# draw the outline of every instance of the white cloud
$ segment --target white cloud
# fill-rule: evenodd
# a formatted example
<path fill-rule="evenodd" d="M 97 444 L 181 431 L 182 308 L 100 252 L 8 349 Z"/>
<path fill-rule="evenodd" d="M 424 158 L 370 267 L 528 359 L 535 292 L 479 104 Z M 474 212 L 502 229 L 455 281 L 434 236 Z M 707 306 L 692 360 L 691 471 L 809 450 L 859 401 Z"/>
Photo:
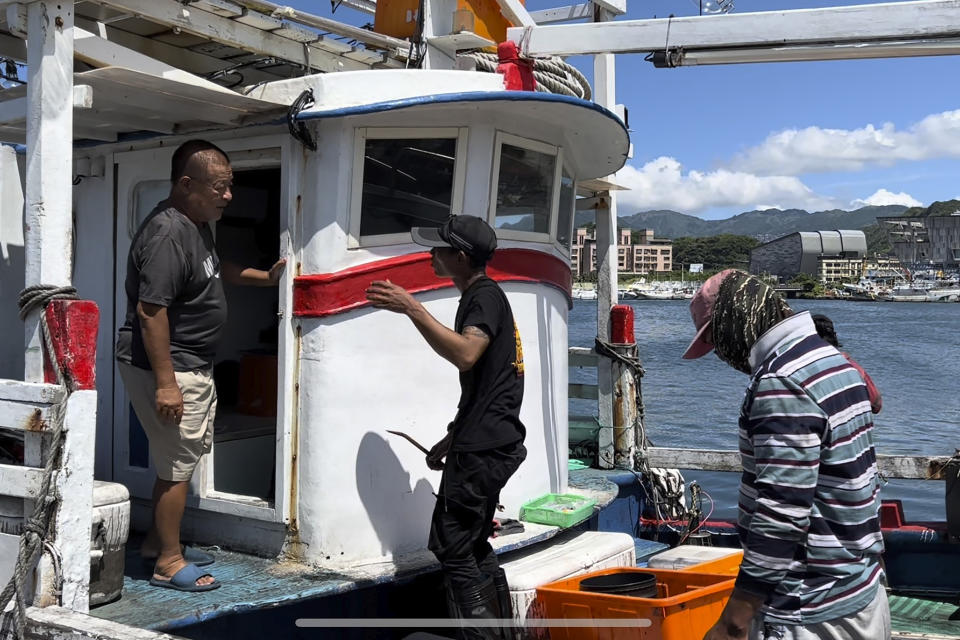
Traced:
<path fill-rule="evenodd" d="M 923 203 L 917 200 L 905 192 L 894 193 L 882 188 L 877 190 L 874 194 L 864 199 L 856 199 L 852 201 L 850 206 L 853 208 L 858 208 L 866 206 L 903 205 L 910 207 L 914 207 L 923 206 Z"/>
<path fill-rule="evenodd" d="M 745 172 L 722 169 L 706 172 L 692 170 L 684 174 L 682 164 L 672 157 L 661 156 L 640 167 L 628 164 L 617 173 L 617 181 L 630 189 L 619 194 L 622 213 L 655 209 L 670 209 L 685 213 L 695 213 L 717 207 L 741 207 L 745 210 L 756 208 L 762 202 L 766 208 L 771 208 L 770 202 L 777 202 L 776 208 L 801 208 L 812 211 L 839 207 L 839 202 L 815 193 L 795 176 L 760 176 Z"/>
<path fill-rule="evenodd" d="M 899 130 L 890 122 L 877 127 L 871 124 L 853 130 L 812 127 L 785 130 L 771 134 L 760 144 L 737 154 L 730 163 L 730 169 L 760 175 L 787 176 L 836 171 L 856 171 L 868 166 L 890 166 L 902 161 L 913 161 L 944 157 L 960 157 L 960 109 L 931 115 L 903 130 Z"/>

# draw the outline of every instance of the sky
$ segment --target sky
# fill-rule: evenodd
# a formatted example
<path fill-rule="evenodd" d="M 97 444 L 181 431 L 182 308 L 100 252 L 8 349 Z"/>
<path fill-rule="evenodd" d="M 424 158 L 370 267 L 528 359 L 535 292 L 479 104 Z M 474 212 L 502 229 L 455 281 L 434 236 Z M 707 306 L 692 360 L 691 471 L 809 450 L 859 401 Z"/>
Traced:
<path fill-rule="evenodd" d="M 617 102 L 627 105 L 634 155 L 618 174 L 618 182 L 631 189 L 620 194 L 619 212 L 622 216 L 652 209 L 670 209 L 708 219 L 722 219 L 747 210 L 772 208 L 853 209 L 869 204 L 929 205 L 933 201 L 960 197 L 960 107 L 960 59 L 948 56 L 898 59 L 734 65 L 656 69 L 637 54 L 616 56 Z M 628 13 L 619 20 L 696 15 L 699 7 L 694 0 L 628 0 Z M 845 0 L 736 0 L 735 13 L 863 3 Z M 372 16 L 341 6 L 332 17 L 356 25 L 373 20 Z M 295 0 L 292 5 L 319 15 L 332 16 L 327 1 Z M 569 4 L 575 0 L 528 0 L 531 11 Z M 592 79 L 592 57 L 581 56 L 568 59 Z"/>

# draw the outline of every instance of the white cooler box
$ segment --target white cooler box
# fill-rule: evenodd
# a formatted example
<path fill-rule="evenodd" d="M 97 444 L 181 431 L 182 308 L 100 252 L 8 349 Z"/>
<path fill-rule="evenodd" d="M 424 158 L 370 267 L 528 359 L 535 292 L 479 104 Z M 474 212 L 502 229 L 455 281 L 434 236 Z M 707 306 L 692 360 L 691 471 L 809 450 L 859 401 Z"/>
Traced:
<path fill-rule="evenodd" d="M 517 551 L 500 558 L 500 564 L 505 572 L 510 589 L 514 620 L 520 625 L 528 618 L 544 618 L 536 599 L 536 588 L 549 583 L 596 570 L 615 567 L 633 567 L 636 563 L 634 540 L 628 533 L 592 532 L 565 532 L 549 541 L 531 548 Z M 516 628 L 514 637 L 518 639 L 545 639 L 549 637 L 548 628 Z"/>
<path fill-rule="evenodd" d="M 647 566 L 653 568 L 679 570 L 740 553 L 739 549 L 720 547 L 713 547 L 694 545 L 681 545 L 657 554 L 649 558 Z"/>

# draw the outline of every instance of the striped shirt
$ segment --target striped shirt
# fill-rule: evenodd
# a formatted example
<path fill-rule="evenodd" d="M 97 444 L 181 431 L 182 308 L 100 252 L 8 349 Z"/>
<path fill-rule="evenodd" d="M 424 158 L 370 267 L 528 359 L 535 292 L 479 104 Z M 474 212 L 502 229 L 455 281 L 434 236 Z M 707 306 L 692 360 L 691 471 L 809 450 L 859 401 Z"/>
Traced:
<path fill-rule="evenodd" d="M 739 441 L 743 470 L 740 488 L 738 530 L 745 553 L 737 581 L 738 588 L 765 597 L 763 616 L 767 622 L 786 624 L 817 623 L 857 613 L 874 599 L 881 574 L 879 559 L 884 547 L 878 518 L 880 482 L 876 466 L 869 396 L 860 375 L 838 351 L 818 337 L 808 311 L 781 321 L 761 336 L 749 354 L 753 374 L 742 405 L 739 423 Z"/>

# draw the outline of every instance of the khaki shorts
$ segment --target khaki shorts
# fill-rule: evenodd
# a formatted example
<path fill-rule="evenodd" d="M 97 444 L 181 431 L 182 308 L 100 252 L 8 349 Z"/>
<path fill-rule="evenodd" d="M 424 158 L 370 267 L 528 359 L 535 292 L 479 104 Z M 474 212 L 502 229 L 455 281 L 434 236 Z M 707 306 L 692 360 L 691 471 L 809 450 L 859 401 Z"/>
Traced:
<path fill-rule="evenodd" d="M 179 425 L 161 418 L 156 411 L 156 386 L 154 372 L 118 361 L 119 371 L 132 406 L 148 438 L 151 456 L 158 478 L 169 481 L 189 481 L 201 456 L 211 450 L 213 439 L 213 425 L 216 411 L 217 395 L 211 369 L 186 372 L 174 372 L 183 397 L 184 412 Z"/>

